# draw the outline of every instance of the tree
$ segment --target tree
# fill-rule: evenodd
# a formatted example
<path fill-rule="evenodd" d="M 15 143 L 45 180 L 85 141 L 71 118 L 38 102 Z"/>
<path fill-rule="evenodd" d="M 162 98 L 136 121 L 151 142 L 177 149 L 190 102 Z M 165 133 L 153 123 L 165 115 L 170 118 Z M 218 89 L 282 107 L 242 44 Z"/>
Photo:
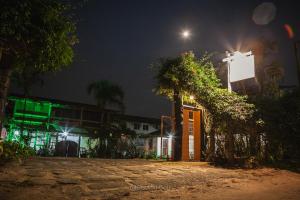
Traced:
<path fill-rule="evenodd" d="M 284 70 L 280 61 L 279 57 L 279 47 L 278 43 L 275 39 L 263 37 L 260 37 L 253 40 L 246 42 L 245 49 L 251 49 L 254 55 L 255 59 L 255 64 L 256 78 L 260 86 L 260 95 L 274 97 L 278 97 L 279 88 L 277 87 L 279 82 L 282 78 L 284 74 Z"/>
<path fill-rule="evenodd" d="M 11 1 L 1 0 L 0 5 L 0 78 L 0 121 L 2 122 L 4 115 L 4 109 L 12 73 L 26 69 L 32 70 L 38 72 L 51 72 L 59 70 L 63 67 L 67 66 L 73 61 L 73 51 L 72 46 L 77 42 L 77 38 L 75 34 L 75 24 L 71 16 L 67 14 L 71 7 L 58 0 L 9 0 Z"/>
<path fill-rule="evenodd" d="M 104 156 L 106 156 L 110 153 L 107 153 L 107 144 L 110 140 L 111 144 L 112 142 L 111 138 L 113 133 L 111 132 L 117 132 L 117 127 L 113 126 L 110 122 L 106 123 L 104 121 L 104 110 L 108 108 L 108 106 L 114 106 L 118 108 L 123 112 L 125 108 L 123 101 L 124 97 L 124 93 L 121 87 L 118 85 L 106 80 L 100 80 L 102 81 L 97 81 L 93 82 L 88 85 L 87 90 L 88 94 L 93 96 L 101 112 L 101 120 L 100 118 L 101 126 L 101 130 L 98 135 L 99 140 L 99 144 L 98 155 L 100 154 L 102 157 L 104 152 Z"/>
<path fill-rule="evenodd" d="M 192 52 L 187 52 L 173 59 L 161 59 L 153 68 L 157 70 L 155 78 L 157 83 L 155 90 L 157 94 L 167 96 L 170 100 L 175 101 L 175 119 L 176 117 L 175 127 L 177 128 L 175 138 L 175 153 L 174 157 L 178 160 L 181 159 L 181 142 L 182 128 L 178 129 L 181 125 L 181 96 L 186 95 L 193 95 L 195 98 L 195 102 L 209 111 L 213 119 L 213 124 L 217 126 L 226 126 L 224 130 L 228 143 L 227 148 L 229 151 L 227 154 L 228 161 L 233 159 L 233 128 L 230 124 L 234 121 L 238 124 L 244 123 L 251 118 L 254 111 L 254 105 L 247 102 L 247 97 L 239 95 L 233 92 L 231 93 L 221 87 L 220 81 L 216 75 L 215 70 L 209 55 L 205 55 L 199 59 L 196 58 Z"/>
<path fill-rule="evenodd" d="M 97 81 L 93 82 L 88 85 L 87 90 L 88 94 L 93 96 L 97 103 L 97 106 L 102 110 L 103 110 L 109 106 L 115 106 L 121 110 L 122 111 L 124 111 L 125 107 L 123 101 L 124 97 L 124 93 L 122 88 L 118 85 L 110 82 L 106 80 L 100 80 L 102 81 Z"/>
<path fill-rule="evenodd" d="M 36 70 L 33 68 L 28 68 L 24 67 L 26 68 L 22 68 L 20 72 L 19 70 L 13 73 L 11 79 L 12 84 L 15 84 L 18 88 L 22 90 L 23 95 L 26 97 L 30 95 L 32 87 L 35 85 L 43 86 L 44 84 L 44 82 L 42 78 L 43 72 Z"/>
<path fill-rule="evenodd" d="M 267 162 L 277 163 L 282 161 L 282 164 L 298 164 L 299 167 L 300 159 L 300 152 L 299 150 L 300 140 L 300 91 L 299 88 L 292 91 L 288 92 L 284 94 L 278 98 L 268 98 L 264 97 L 256 99 L 257 114 L 262 118 L 263 122 L 260 131 L 263 137 L 264 143 L 262 151 L 263 160 Z"/>

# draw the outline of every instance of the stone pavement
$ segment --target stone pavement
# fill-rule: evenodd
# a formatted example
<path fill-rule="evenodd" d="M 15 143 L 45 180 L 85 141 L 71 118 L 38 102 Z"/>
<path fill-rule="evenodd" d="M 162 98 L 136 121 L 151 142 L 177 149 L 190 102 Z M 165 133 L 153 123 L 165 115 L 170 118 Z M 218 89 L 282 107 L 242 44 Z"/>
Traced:
<path fill-rule="evenodd" d="M 99 159 L 57 158 L 34 158 L 28 160 L 22 164 L 10 163 L 4 166 L 0 166 L 0 200 L 22 199 L 31 200 L 58 199 L 62 200 L 67 199 L 77 200 L 78 199 L 88 200 L 105 199 L 200 199 L 199 194 L 208 199 L 217 191 L 221 193 L 236 189 L 239 190 L 239 186 L 250 181 L 261 182 L 266 178 L 280 174 L 280 170 L 267 169 L 263 171 L 247 170 L 235 169 L 237 170 L 231 170 L 212 167 L 206 163 L 170 162 L 139 160 L 121 160 Z M 300 190 L 295 194 L 300 196 Z M 296 180 L 300 180 L 297 175 Z"/>

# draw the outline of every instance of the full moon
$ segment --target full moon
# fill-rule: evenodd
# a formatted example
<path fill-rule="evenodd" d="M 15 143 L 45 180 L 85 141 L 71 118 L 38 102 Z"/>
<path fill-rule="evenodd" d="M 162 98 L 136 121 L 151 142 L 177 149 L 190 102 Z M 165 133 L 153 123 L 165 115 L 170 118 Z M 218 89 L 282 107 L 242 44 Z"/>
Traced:
<path fill-rule="evenodd" d="M 187 30 L 184 30 L 182 33 L 182 37 L 186 39 L 187 38 L 189 38 L 190 34 L 191 33 Z"/>

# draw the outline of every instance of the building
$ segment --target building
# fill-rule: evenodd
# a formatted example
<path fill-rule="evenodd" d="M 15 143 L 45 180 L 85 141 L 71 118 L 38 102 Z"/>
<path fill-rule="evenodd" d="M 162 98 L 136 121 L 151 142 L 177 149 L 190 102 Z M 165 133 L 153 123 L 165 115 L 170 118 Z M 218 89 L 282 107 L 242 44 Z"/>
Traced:
<path fill-rule="evenodd" d="M 202 110 L 195 107 L 183 106 L 182 113 L 183 111 L 183 118 L 182 149 L 182 160 L 185 161 L 200 161 L 201 157 L 201 152 L 204 147 L 203 142 L 204 144 L 204 133 L 202 130 L 201 124 L 202 120 Z"/>
<path fill-rule="evenodd" d="M 199 161 L 203 158 L 201 156 L 205 146 L 205 135 L 203 130 L 202 123 L 203 110 L 197 107 L 189 105 L 182 105 L 182 118 L 183 116 L 182 125 L 182 133 L 181 156 L 181 160 L 186 161 Z M 161 121 L 161 126 L 162 128 L 160 133 L 155 133 L 149 134 L 144 142 L 145 146 L 146 152 L 154 152 L 157 157 L 164 158 L 173 159 L 174 147 L 174 141 L 175 137 L 174 132 L 172 125 L 173 121 L 171 117 L 167 116 L 162 116 Z"/>
<path fill-rule="evenodd" d="M 98 141 L 99 134 L 107 134 L 111 136 L 116 131 L 121 131 L 120 124 L 124 124 L 126 128 L 135 132 L 137 137 L 133 142 L 137 147 L 140 152 L 145 151 L 144 146 L 145 136 L 150 135 L 159 131 L 160 119 L 135 116 L 121 114 L 120 112 L 113 110 L 100 110 L 97 106 L 93 105 L 64 101 L 53 99 L 34 97 L 26 97 L 18 95 L 14 95 L 9 97 L 6 113 L 8 117 L 7 128 L 8 131 L 7 140 L 19 140 L 24 141 L 38 152 L 47 150 L 50 155 L 67 156 L 79 156 L 84 155 L 89 148 L 95 146 Z M 114 129 L 107 129 L 106 124 L 112 124 Z"/>

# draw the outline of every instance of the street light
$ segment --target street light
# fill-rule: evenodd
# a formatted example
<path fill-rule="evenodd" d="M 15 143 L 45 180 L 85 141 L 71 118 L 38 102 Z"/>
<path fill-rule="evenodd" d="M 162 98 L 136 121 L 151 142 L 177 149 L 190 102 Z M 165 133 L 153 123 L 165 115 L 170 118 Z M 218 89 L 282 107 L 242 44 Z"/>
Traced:
<path fill-rule="evenodd" d="M 69 157 L 68 156 L 69 142 L 67 141 L 68 133 L 69 135 L 68 130 L 67 132 L 66 130 L 62 132 L 62 135 L 65 140 L 65 145 L 67 145 L 66 149 L 66 153 L 65 157 Z"/>
<path fill-rule="evenodd" d="M 160 145 L 160 158 L 162 159 L 163 143 L 163 138 L 164 122 L 163 124 L 164 120 L 165 119 L 170 119 L 171 121 L 172 128 L 172 132 L 174 133 L 174 123 L 173 119 L 174 120 L 172 116 L 166 116 L 162 115 L 161 118 L 161 127 L 160 125 L 161 130 Z M 168 135 L 168 139 L 169 137 L 172 141 L 173 137 L 173 134 L 169 134 Z"/>

